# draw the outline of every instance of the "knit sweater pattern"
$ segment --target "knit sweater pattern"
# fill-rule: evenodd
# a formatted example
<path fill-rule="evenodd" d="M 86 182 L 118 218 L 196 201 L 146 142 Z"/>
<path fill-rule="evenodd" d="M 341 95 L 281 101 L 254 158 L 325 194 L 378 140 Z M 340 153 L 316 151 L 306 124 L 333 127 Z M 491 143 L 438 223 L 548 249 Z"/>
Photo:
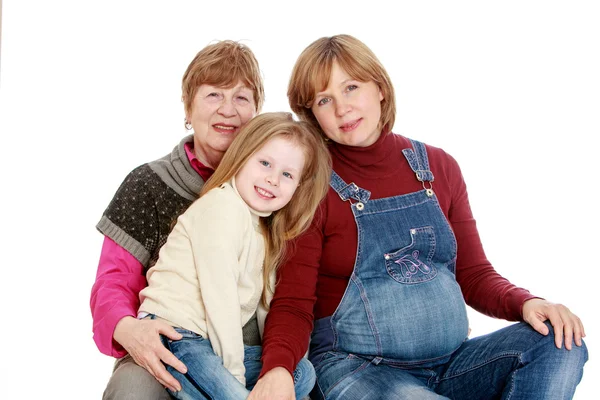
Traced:
<path fill-rule="evenodd" d="M 129 173 L 118 189 L 96 227 L 101 233 L 110 238 L 134 256 L 144 267 L 144 273 L 156 262 L 160 248 L 164 244 L 176 218 L 187 209 L 198 196 L 204 183 L 201 177 L 194 171 L 189 162 L 184 147 L 185 143 L 193 141 L 192 135 L 186 137 L 167 155 L 157 160 L 141 165 Z"/>
<path fill-rule="evenodd" d="M 143 265 L 143 275 L 156 263 L 161 248 L 165 243 L 178 217 L 197 199 L 204 184 L 202 177 L 191 166 L 184 146 L 188 143 L 193 143 L 193 135 L 188 135 L 168 154 L 154 161 L 140 165 L 128 174 L 117 190 L 113 198 L 104 212 L 96 227 L 99 232 L 112 240 L 131 254 Z M 249 345 L 260 345 L 260 335 L 255 317 L 248 322 L 244 328 L 244 344 Z"/>

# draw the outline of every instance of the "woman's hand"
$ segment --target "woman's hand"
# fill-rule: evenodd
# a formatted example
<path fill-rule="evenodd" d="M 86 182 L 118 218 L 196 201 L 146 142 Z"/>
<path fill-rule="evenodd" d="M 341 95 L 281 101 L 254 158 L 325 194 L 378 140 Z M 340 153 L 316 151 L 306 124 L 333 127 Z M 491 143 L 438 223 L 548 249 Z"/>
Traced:
<path fill-rule="evenodd" d="M 523 320 L 528 323 L 538 332 L 543 335 L 547 335 L 549 332 L 548 328 L 543 322 L 549 320 L 554 329 L 556 347 L 561 348 L 564 337 L 565 348 L 571 351 L 573 339 L 578 347 L 582 345 L 582 338 L 586 336 L 583 325 L 580 319 L 565 306 L 561 304 L 555 304 L 539 298 L 535 298 L 526 301 L 523 305 Z"/>
<path fill-rule="evenodd" d="M 113 337 L 131 356 L 138 365 L 144 368 L 160 382 L 164 386 L 173 391 L 177 391 L 181 390 L 181 386 L 177 380 L 168 372 L 162 362 L 171 366 L 183 374 L 187 372 L 186 366 L 168 350 L 165 348 L 160 339 L 160 334 L 164 335 L 171 339 L 176 340 L 181 339 L 181 335 L 174 328 L 163 321 L 147 319 L 139 320 L 130 316 L 121 319 L 117 324 L 114 331 Z"/>
<path fill-rule="evenodd" d="M 295 392 L 293 379 L 289 372 L 284 367 L 276 367 L 266 373 L 263 377 L 259 379 L 247 400 L 295 400 Z"/>

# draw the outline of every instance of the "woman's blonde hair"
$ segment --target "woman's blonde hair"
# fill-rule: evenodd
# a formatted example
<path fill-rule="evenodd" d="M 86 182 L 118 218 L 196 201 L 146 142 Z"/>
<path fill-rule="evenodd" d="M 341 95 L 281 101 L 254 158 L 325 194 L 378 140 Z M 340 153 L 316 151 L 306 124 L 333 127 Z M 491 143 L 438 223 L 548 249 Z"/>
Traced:
<path fill-rule="evenodd" d="M 331 169 L 331 159 L 323 139 L 319 132 L 308 123 L 301 121 L 294 121 L 290 112 L 263 113 L 249 121 L 241 130 L 228 149 L 212 177 L 205 183 L 200 196 L 230 180 L 236 175 L 251 157 L 255 153 L 274 137 L 284 137 L 302 148 L 305 159 L 299 185 L 289 203 L 281 209 L 274 212 L 268 217 L 260 219 L 262 230 L 265 240 L 265 258 L 263 272 L 264 289 L 262 299 L 264 305 L 268 306 L 266 302 L 266 294 L 274 289 L 269 286 L 269 275 L 275 273 L 285 254 L 286 242 L 295 238 L 307 229 L 311 222 L 319 204 L 328 191 Z"/>
<path fill-rule="evenodd" d="M 364 82 L 372 81 L 377 84 L 383 96 L 381 107 L 380 129 L 391 130 L 394 126 L 396 110 L 394 89 L 388 74 L 383 66 L 372 51 L 362 42 L 350 35 L 341 34 L 329 37 L 323 37 L 310 44 L 301 54 L 294 65 L 288 87 L 288 98 L 291 109 L 301 120 L 306 121 L 322 131 L 311 109 L 316 95 L 328 86 L 333 63 L 336 62 L 352 79 Z"/>
<path fill-rule="evenodd" d="M 225 40 L 204 47 L 195 57 L 189 65 L 182 79 L 182 99 L 187 114 L 191 113 L 192 104 L 198 87 L 204 84 L 226 88 L 231 88 L 241 81 L 253 91 L 256 112 L 259 113 L 264 102 L 264 86 L 258 63 L 254 54 L 246 45 L 230 40 Z"/>

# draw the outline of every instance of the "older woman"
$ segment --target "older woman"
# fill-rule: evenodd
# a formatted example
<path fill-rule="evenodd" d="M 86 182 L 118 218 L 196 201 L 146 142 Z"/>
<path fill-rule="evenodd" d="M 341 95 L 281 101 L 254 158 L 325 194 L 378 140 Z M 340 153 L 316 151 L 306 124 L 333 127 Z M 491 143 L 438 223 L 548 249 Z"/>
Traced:
<path fill-rule="evenodd" d="M 501 278 L 486 258 L 469 204 L 466 186 L 456 160 L 441 149 L 391 133 L 395 116 L 394 90 L 388 75 L 372 51 L 357 39 L 347 35 L 320 38 L 306 48 L 295 64 L 287 93 L 293 111 L 319 129 L 329 141 L 334 170 L 328 194 L 310 230 L 296 241 L 297 252 L 283 267 L 267 321 L 263 343 L 263 373 L 250 399 L 292 399 L 291 371 L 306 351 L 312 329 L 309 357 L 315 367 L 318 381 L 312 396 L 316 399 L 547 399 L 571 399 L 581 378 L 588 353 L 582 338 L 585 334 L 581 320 L 564 306 L 541 299 Z M 469 340 L 465 302 L 483 314 L 520 322 L 490 334 Z"/>
<path fill-rule="evenodd" d="M 139 166 L 126 177 L 102 216 L 96 228 L 105 236 L 95 283 L 92 289 L 90 304 L 94 323 L 93 328 L 95 342 L 102 353 L 118 358 L 111 378 L 104 394 L 104 399 L 169 399 L 164 386 L 176 391 L 182 387 L 166 370 L 163 361 L 185 374 L 186 367 L 161 344 L 160 334 L 175 340 L 182 337 L 171 326 L 156 320 L 138 319 L 139 293 L 147 284 L 145 273 L 154 264 L 175 220 L 198 196 L 203 184 L 211 175 L 242 126 L 259 113 L 264 99 L 264 89 L 258 63 L 252 51 L 244 45 L 231 41 L 222 41 L 206 47 L 200 51 L 188 66 L 182 80 L 182 98 L 185 110 L 185 128 L 194 132 L 185 138 L 168 154 L 162 158 Z M 244 343 L 251 345 L 260 343 L 255 317 L 244 328 Z"/>

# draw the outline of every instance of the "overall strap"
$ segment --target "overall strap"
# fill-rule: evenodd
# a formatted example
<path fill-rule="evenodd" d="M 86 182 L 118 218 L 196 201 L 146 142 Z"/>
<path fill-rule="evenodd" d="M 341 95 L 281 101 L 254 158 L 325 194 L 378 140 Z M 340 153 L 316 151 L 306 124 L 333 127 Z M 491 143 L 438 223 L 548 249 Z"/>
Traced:
<path fill-rule="evenodd" d="M 417 179 L 421 182 L 433 182 L 434 178 L 433 174 L 430 170 L 426 149 L 424 143 L 410 139 L 413 149 L 408 148 L 403 150 L 402 151 L 408 162 L 411 168 L 415 173 Z"/>
<path fill-rule="evenodd" d="M 343 201 L 346 201 L 352 198 L 360 202 L 365 203 L 369 200 L 371 194 L 370 191 L 360 188 L 354 183 L 347 184 L 335 171 L 332 171 L 330 186 L 333 188 Z"/>

